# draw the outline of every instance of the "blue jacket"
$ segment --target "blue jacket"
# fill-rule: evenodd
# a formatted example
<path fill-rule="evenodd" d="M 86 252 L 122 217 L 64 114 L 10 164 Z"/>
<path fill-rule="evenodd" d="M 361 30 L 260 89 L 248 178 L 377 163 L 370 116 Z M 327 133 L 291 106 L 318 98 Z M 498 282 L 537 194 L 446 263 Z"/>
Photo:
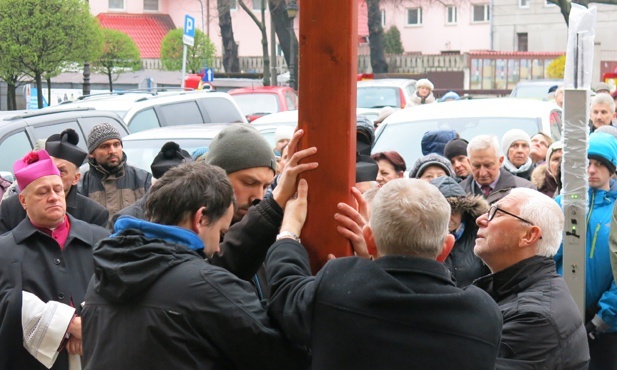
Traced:
<path fill-rule="evenodd" d="M 594 318 L 594 323 L 600 318 L 607 325 L 606 332 L 617 332 L 617 288 L 613 277 L 609 252 L 609 235 L 614 203 L 617 198 L 617 183 L 612 179 L 609 191 L 589 188 L 589 208 L 587 216 L 586 251 L 587 255 L 586 266 L 586 310 L 595 312 L 598 317 Z M 563 275 L 563 243 L 555 256 L 558 273 Z M 562 206 L 561 194 L 554 199 Z"/>

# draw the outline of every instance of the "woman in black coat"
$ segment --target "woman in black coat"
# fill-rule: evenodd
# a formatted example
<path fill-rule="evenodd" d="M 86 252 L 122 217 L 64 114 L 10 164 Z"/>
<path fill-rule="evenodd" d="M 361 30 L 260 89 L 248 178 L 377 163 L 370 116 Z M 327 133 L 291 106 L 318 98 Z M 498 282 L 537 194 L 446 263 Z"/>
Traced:
<path fill-rule="evenodd" d="M 452 178 L 447 176 L 443 176 L 432 180 L 431 183 L 436 186 L 446 198 L 450 205 L 452 210 L 449 226 L 449 232 L 455 236 L 456 240 L 452 250 L 444 262 L 450 271 L 455 281 L 457 286 L 462 287 L 469 285 L 476 279 L 490 273 L 490 271 L 480 258 L 474 254 L 475 241 L 478 228 L 475 222 L 476 218 L 488 211 L 489 205 L 482 196 L 467 195 L 461 186 Z"/>

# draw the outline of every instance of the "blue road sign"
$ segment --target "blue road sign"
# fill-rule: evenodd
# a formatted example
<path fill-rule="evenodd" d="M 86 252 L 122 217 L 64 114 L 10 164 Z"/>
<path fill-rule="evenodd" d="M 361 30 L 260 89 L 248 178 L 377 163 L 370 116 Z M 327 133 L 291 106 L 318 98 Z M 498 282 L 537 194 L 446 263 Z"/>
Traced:
<path fill-rule="evenodd" d="M 210 82 L 214 81 L 214 73 L 212 69 L 210 68 L 206 68 L 203 70 L 204 74 L 202 80 L 204 82 Z"/>
<path fill-rule="evenodd" d="M 193 17 L 192 17 L 187 14 L 185 16 L 183 34 L 183 43 L 187 45 L 192 46 L 194 45 L 195 27 L 195 21 Z"/>

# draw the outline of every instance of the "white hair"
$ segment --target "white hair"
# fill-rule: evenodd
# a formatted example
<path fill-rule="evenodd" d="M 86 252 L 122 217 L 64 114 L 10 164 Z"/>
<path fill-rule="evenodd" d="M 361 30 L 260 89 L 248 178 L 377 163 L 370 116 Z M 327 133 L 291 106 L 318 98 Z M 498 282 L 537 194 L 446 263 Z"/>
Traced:
<path fill-rule="evenodd" d="M 611 109 L 611 112 L 615 112 L 615 102 L 613 98 L 610 94 L 606 93 L 599 93 L 592 97 L 591 102 L 591 106 L 598 104 L 608 105 Z"/>
<path fill-rule="evenodd" d="M 494 151 L 496 157 L 499 158 L 502 156 L 498 139 L 495 135 L 478 135 L 471 140 L 467 146 L 467 153 L 468 157 L 471 157 L 471 151 L 478 151 L 490 149 Z"/>
<path fill-rule="evenodd" d="M 423 180 L 405 178 L 390 181 L 378 191 L 372 203 L 369 224 L 372 230 L 377 249 L 384 255 L 411 255 L 434 259 L 441 253 L 445 239 L 448 234 L 448 226 L 451 210 L 449 204 L 437 187 Z"/>
<path fill-rule="evenodd" d="M 540 228 L 542 238 L 537 241 L 537 245 L 536 254 L 540 256 L 553 257 L 559 249 L 563 236 L 564 218 L 563 211 L 553 199 L 535 190 L 527 188 L 515 188 L 510 191 L 510 195 L 520 199 L 519 208 L 519 216 L 531 222 L 536 226 Z"/>

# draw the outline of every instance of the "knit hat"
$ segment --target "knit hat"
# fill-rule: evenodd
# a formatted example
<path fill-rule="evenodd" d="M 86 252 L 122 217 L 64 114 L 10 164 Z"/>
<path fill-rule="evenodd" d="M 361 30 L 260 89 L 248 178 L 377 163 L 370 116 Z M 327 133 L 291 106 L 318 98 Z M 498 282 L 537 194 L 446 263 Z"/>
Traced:
<path fill-rule="evenodd" d="M 416 89 L 417 89 L 422 86 L 427 87 L 432 91 L 433 91 L 434 87 L 433 83 L 427 79 L 425 78 L 417 80 L 416 85 Z"/>
<path fill-rule="evenodd" d="M 154 159 L 151 165 L 151 170 L 154 178 L 159 179 L 163 176 L 166 171 L 173 167 L 185 162 L 192 162 L 193 160 L 190 154 L 186 151 L 180 148 L 178 144 L 172 141 L 170 141 L 163 145 L 160 151 Z"/>
<path fill-rule="evenodd" d="M 89 134 L 87 139 L 88 145 L 88 152 L 91 153 L 102 143 L 106 141 L 116 139 L 121 141 L 121 137 L 120 133 L 114 126 L 109 123 L 103 123 L 93 127 Z"/>
<path fill-rule="evenodd" d="M 601 132 L 595 132 L 589 136 L 588 158 L 598 160 L 605 166 L 608 168 L 611 174 L 615 173 L 617 165 L 617 139 L 609 134 Z"/>
<path fill-rule="evenodd" d="M 511 129 L 504 134 L 502 140 L 502 153 L 507 157 L 508 150 L 513 143 L 517 141 L 525 141 L 531 148 L 531 140 L 529 134 L 524 131 L 520 129 Z"/>
<path fill-rule="evenodd" d="M 467 156 L 467 149 L 468 141 L 464 139 L 458 138 L 460 139 L 454 139 L 450 141 L 445 145 L 444 150 L 444 156 L 450 160 L 458 156 Z"/>
<path fill-rule="evenodd" d="M 76 145 L 79 143 L 79 137 L 76 131 L 70 128 L 65 130 L 60 134 L 51 135 L 47 140 L 45 144 L 45 149 L 49 155 L 58 158 L 69 161 L 79 167 L 82 165 L 88 153 Z"/>
<path fill-rule="evenodd" d="M 294 133 L 294 128 L 290 126 L 284 125 L 279 127 L 278 127 L 275 132 L 275 138 L 274 142 L 277 143 L 282 140 L 291 140 L 292 137 Z"/>
<path fill-rule="evenodd" d="M 442 156 L 434 153 L 431 153 L 416 160 L 413 168 L 410 172 L 409 177 L 412 178 L 420 178 L 426 169 L 431 166 L 438 166 L 445 170 L 447 176 L 452 176 L 453 172 L 451 165 L 449 160 Z"/>
<path fill-rule="evenodd" d="M 604 125 L 595 129 L 594 132 L 603 132 L 611 135 L 617 138 L 617 127 L 610 125 Z"/>
<path fill-rule="evenodd" d="M 245 169 L 260 167 L 267 167 L 276 173 L 276 161 L 275 156 L 268 142 L 258 130 L 246 124 L 241 124 L 237 123 L 227 127 L 219 132 L 217 136 L 213 139 L 205 156 L 205 162 L 223 168 L 228 174 Z"/>
<path fill-rule="evenodd" d="M 605 90 L 610 94 L 611 90 L 612 90 L 610 85 L 609 84 L 604 82 L 600 82 L 595 85 L 593 90 L 596 92 L 600 91 Z"/>
<path fill-rule="evenodd" d="M 431 180 L 430 183 L 436 186 L 440 191 L 446 198 L 457 197 L 464 197 L 468 194 L 464 190 L 459 184 L 458 182 L 451 177 L 447 176 L 443 176 Z"/>
<path fill-rule="evenodd" d="M 389 106 L 385 106 L 387 107 L 383 107 L 379 112 L 379 115 L 377 119 L 373 121 L 377 125 L 380 124 L 395 111 L 394 108 L 393 108 Z"/>
<path fill-rule="evenodd" d="M 48 154 L 46 150 L 40 150 L 38 151 L 31 151 L 22 158 L 15 162 L 13 168 L 13 172 L 16 178 L 18 186 L 22 191 L 32 182 L 42 177 L 46 176 L 55 175 L 60 176 L 60 172 Z"/>
<path fill-rule="evenodd" d="M 550 162 L 550 158 L 554 151 L 561 150 L 563 150 L 563 144 L 561 141 L 557 141 L 552 144 L 551 144 L 547 150 L 546 157 L 546 162 Z"/>
<path fill-rule="evenodd" d="M 444 102 L 448 100 L 459 100 L 460 98 L 460 97 L 457 93 L 453 91 L 450 91 L 445 94 L 439 99 L 440 102 Z"/>

